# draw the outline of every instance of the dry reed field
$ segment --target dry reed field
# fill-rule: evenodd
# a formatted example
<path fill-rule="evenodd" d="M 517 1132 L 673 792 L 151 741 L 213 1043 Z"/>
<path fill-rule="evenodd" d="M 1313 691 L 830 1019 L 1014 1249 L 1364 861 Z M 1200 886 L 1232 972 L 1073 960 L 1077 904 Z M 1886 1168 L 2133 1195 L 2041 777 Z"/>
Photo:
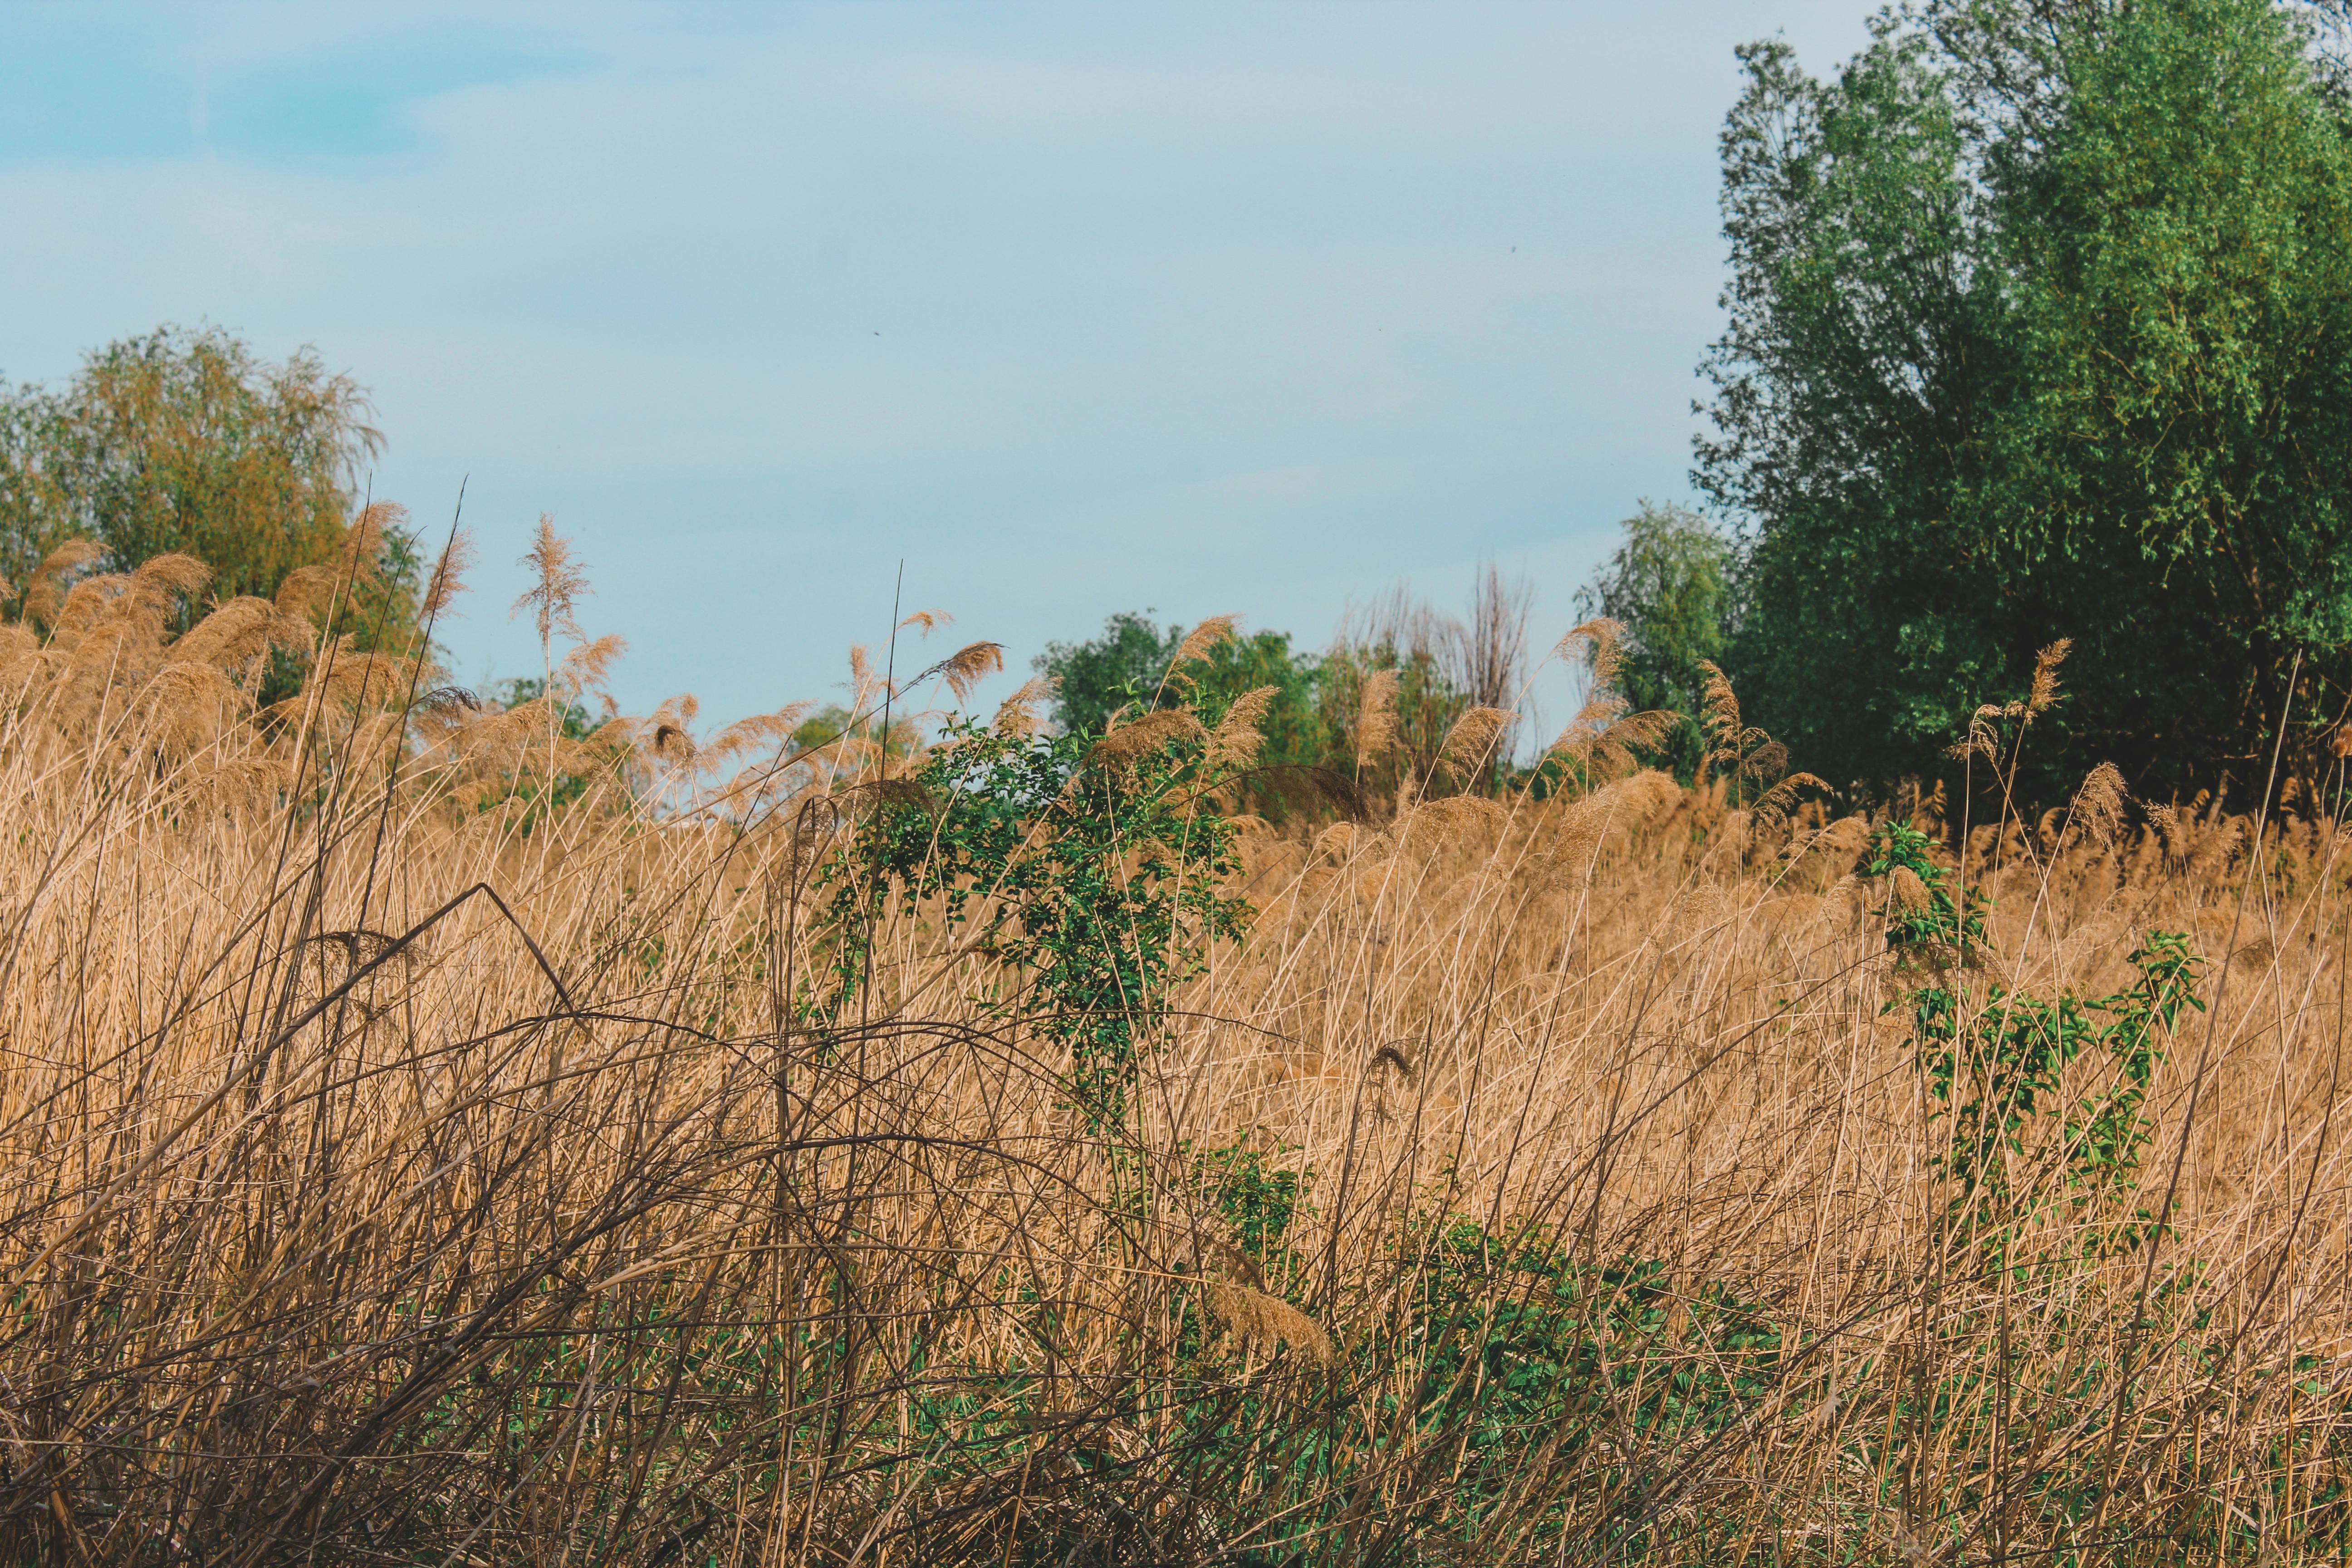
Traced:
<path fill-rule="evenodd" d="M 1029 691 L 990 719 L 950 714 L 997 653 L 980 643 L 893 687 L 857 666 L 882 727 L 794 752 L 792 710 L 696 743 L 685 706 L 577 733 L 561 709 L 615 651 L 579 633 L 562 543 L 542 530 L 536 597 L 551 690 L 497 713 L 413 663 L 319 638 L 313 617 L 371 557 L 361 528 L 344 567 L 178 622 L 205 574 L 184 556 L 77 581 L 61 553 L 0 637 L 0 1555 L 25 1563 L 425 1564 L 2263 1563 L 2344 1554 L 2352 1540 L 2347 1161 L 2337 1116 L 2352 917 L 2336 777 L 2281 782 L 2269 812 L 2124 798 L 2110 769 L 2057 812 L 1969 822 L 1937 795 L 1843 816 L 1714 693 L 1717 767 L 1690 787 L 1641 766 L 1648 721 L 1611 699 L 1607 626 L 1580 628 L 1599 682 L 1540 789 L 1485 783 L 1509 715 L 1474 710 L 1428 778 L 1372 793 L 1330 779 L 1330 809 L 1267 825 L 1245 816 L 1255 710 L 1157 710 L 1092 741 L 1042 731 Z M 1998 780 L 2062 686 L 2055 649 L 2033 703 L 1981 716 L 1968 765 Z M 1376 678 L 1358 719 L 1360 761 L 1393 741 Z M 912 708 L 936 721 L 912 752 L 873 744 Z M 273 659 L 299 671 L 296 695 L 256 705 Z"/>

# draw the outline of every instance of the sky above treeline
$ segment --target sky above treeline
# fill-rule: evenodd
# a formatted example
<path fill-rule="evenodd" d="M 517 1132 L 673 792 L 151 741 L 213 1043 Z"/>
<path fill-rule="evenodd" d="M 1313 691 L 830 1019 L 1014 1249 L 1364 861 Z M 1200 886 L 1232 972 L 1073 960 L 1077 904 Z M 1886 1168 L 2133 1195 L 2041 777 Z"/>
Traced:
<path fill-rule="evenodd" d="M 1089 636 L 1110 612 L 1151 607 L 1171 622 L 1230 612 L 1319 646 L 1347 610 L 1399 584 L 1454 610 L 1488 559 L 1533 583 L 1538 639 L 1549 642 L 1636 498 L 1686 499 L 1696 365 L 1719 321 L 1716 134 L 1739 84 L 1734 46 L 1780 32 L 1822 73 L 1864 42 L 1869 7 L 1850 0 L 1673 0 L 1661 4 L 1244 5 L 46 5 L 0 8 L 1 377 L 61 381 L 91 347 L 167 322 L 226 326 L 274 358 L 306 344 L 371 388 L 388 445 L 370 482 L 439 540 L 459 492 L 482 555 L 464 616 L 442 631 L 457 677 L 472 682 L 537 668 L 537 647 L 507 611 L 538 513 L 574 537 L 596 587 L 583 621 L 631 643 L 614 688 L 631 711 L 692 690 L 715 720 L 839 694 L 849 644 L 884 640 L 901 560 L 905 604 L 956 616 L 939 641 L 1001 640 L 1013 668 L 982 699 L 1011 689 L 1046 639 Z"/>

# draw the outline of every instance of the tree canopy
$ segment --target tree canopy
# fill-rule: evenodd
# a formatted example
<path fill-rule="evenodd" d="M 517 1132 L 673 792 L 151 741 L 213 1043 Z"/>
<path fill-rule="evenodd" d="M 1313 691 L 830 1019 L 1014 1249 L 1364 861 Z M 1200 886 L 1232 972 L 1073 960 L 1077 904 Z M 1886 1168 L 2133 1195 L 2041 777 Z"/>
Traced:
<path fill-rule="evenodd" d="M 1108 618 L 1101 635 L 1081 642 L 1050 642 L 1033 668 L 1055 681 L 1054 715 L 1065 732 L 1099 733 L 1121 707 L 1142 709 L 1195 706 L 1219 713 L 1244 693 L 1268 688 L 1272 692 L 1256 725 L 1262 738 L 1249 790 L 1254 806 L 1280 816 L 1312 795 L 1313 789 L 1282 778 L 1282 771 L 1322 763 L 1333 745 L 1320 707 L 1324 660 L 1293 649 L 1290 634 L 1275 631 L 1236 634 L 1215 639 L 1171 678 L 1171 668 L 1186 638 L 1182 626 L 1158 626 L 1147 613 L 1121 612 Z"/>
<path fill-rule="evenodd" d="M 1747 533 L 1742 606 L 1728 661 L 1759 722 L 1788 740 L 1801 765 L 1864 784 L 1929 773 L 1978 707 L 2023 696 L 2040 647 L 2070 637 L 2069 689 L 2038 761 L 2056 776 L 2112 759 L 2147 790 L 2257 771 L 2283 708 L 2293 707 L 2292 745 L 2315 746 L 2352 690 L 2352 163 L 2344 97 L 2299 16 L 2263 0 L 2175 0 L 2164 5 L 1953 0 L 1882 21 L 1873 43 L 1830 81 L 1807 77 L 1780 42 L 1743 50 L 1748 82 L 1722 134 L 1729 326 L 1707 360 L 1714 433 L 1698 444 L 1696 482 Z"/>
<path fill-rule="evenodd" d="M 106 566 L 124 571 L 159 553 L 184 552 L 212 567 L 214 594 L 274 595 L 293 571 L 335 560 L 359 507 L 362 475 L 383 444 L 365 392 L 348 376 L 330 373 L 309 349 L 274 364 L 226 331 L 164 328 L 97 350 L 63 388 L 0 385 L 0 577 L 22 585 L 43 556 L 70 538 L 90 538 L 104 549 Z M 380 560 L 348 621 L 363 640 L 399 646 L 413 630 L 418 558 L 412 537 L 395 526 L 385 531 Z"/>

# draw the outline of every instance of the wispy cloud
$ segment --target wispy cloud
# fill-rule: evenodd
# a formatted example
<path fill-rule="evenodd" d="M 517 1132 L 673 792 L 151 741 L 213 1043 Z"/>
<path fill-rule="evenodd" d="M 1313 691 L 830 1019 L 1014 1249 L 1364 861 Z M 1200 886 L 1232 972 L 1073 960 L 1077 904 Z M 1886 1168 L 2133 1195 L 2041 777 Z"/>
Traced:
<path fill-rule="evenodd" d="M 554 507 L 602 572 L 597 608 L 639 648 L 622 687 L 649 699 L 723 670 L 708 709 L 739 712 L 830 681 L 840 645 L 876 634 L 899 556 L 919 597 L 949 603 L 978 634 L 1028 647 L 1149 602 L 1177 616 L 1232 607 L 1319 638 L 1347 597 L 1408 576 L 1448 595 L 1476 556 L 1529 551 L 1555 610 L 1632 497 L 1681 489 L 1696 358 L 1715 324 L 1714 129 L 1734 89 L 1730 44 L 1780 24 L 1810 24 L 1816 60 L 1860 36 L 1862 4 L 1699 0 L 1682 7 L 169 7 L 112 30 L 56 12 L 0 19 L 0 168 L 12 242 L 0 249 L 0 288 L 14 303 L 0 373 L 56 377 L 86 348 L 165 320 L 222 321 L 278 354 L 308 342 L 373 385 L 393 444 L 376 488 L 429 512 L 471 473 L 469 511 L 493 535 Z M 517 658 L 499 616 L 475 616 L 461 634 L 469 665 Z"/>

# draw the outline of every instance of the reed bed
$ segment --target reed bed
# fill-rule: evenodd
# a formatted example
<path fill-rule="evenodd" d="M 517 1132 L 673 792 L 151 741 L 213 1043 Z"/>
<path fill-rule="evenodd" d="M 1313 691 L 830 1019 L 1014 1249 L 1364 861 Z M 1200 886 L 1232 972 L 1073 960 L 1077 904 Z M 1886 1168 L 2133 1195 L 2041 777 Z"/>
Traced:
<path fill-rule="evenodd" d="M 2351 1194 L 2339 1116 L 2350 908 L 2334 779 L 2272 790 L 2269 812 L 2126 802 L 2095 779 L 2070 811 L 1969 825 L 1934 798 L 1853 816 L 1733 770 L 1688 788 L 1611 753 L 1606 700 L 1551 789 L 1418 789 L 1269 828 L 1206 784 L 1180 797 L 1215 854 L 1115 837 L 1150 786 L 1246 769 L 1246 713 L 1156 721 L 1070 759 L 1014 859 L 1108 822 L 1102 885 L 1139 900 L 1158 853 L 1234 923 L 1183 913 L 1108 970 L 1166 990 L 1122 994 L 1123 1100 L 1083 1090 L 1091 1040 L 1028 947 L 1059 916 L 1037 901 L 985 928 L 921 879 L 857 883 L 857 847 L 894 821 L 938 856 L 951 813 L 919 755 L 782 748 L 790 712 L 695 747 L 684 708 L 577 734 L 560 705 L 613 650 L 575 635 L 560 558 L 541 584 L 551 692 L 489 713 L 414 664 L 317 638 L 301 597 L 233 601 L 172 636 L 202 568 L 173 557 L 126 577 L 57 579 L 37 626 L 8 627 L 0 746 L 0 1556 L 100 1563 L 1274 1563 L 2268 1562 L 2346 1554 Z M 1991 1165 L 1955 1153 L 1964 1091 L 1937 1092 L 1927 994 L 1951 997 L 1957 1040 L 2004 1038 L 2023 1003 L 2131 995 L 2154 931 L 2184 938 L 2194 1001 L 2142 1036 L 2141 1132 L 2090 1147 L 2128 1071 L 2118 1036 L 1991 1106 Z M 954 700 L 992 657 L 981 644 L 905 689 L 866 697 Z M 1016 701 L 967 744 L 1045 748 Z M 301 690 L 263 710 L 258 672 L 291 658 Z M 1989 900 L 1981 939 L 1958 934 L 1969 890 Z"/>

